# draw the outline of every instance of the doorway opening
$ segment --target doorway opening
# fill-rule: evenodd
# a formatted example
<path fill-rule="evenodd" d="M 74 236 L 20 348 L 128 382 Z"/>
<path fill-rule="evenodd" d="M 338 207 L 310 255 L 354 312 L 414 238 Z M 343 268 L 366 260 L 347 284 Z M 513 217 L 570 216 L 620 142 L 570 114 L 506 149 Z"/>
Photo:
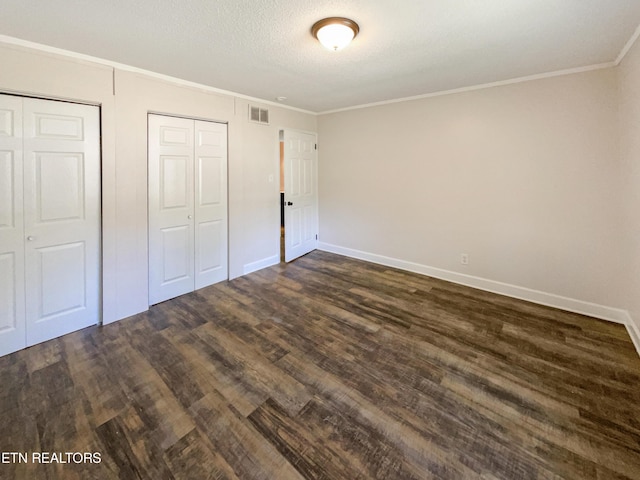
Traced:
<path fill-rule="evenodd" d="M 149 113 L 148 118 L 148 157 L 149 305 L 153 305 L 164 301 L 228 279 L 228 206 L 227 183 L 228 179 L 227 124 L 188 118 Z"/>
<path fill-rule="evenodd" d="M 7 94 L 0 94 L 0 239 L 0 356 L 100 323 L 102 298 L 102 228 L 101 202 L 102 180 L 100 135 L 101 115 L 99 106 Z"/>
<path fill-rule="evenodd" d="M 281 220 L 280 232 L 281 260 L 289 262 L 316 249 L 318 242 L 318 205 L 317 182 L 317 133 L 287 129 L 279 130 L 280 172 L 280 203 Z"/>

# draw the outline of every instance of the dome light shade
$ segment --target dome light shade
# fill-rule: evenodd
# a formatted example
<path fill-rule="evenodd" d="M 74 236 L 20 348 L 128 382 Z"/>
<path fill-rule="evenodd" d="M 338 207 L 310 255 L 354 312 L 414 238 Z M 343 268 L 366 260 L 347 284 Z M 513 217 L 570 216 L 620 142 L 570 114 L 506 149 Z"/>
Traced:
<path fill-rule="evenodd" d="M 333 51 L 337 51 L 344 48 L 355 38 L 359 31 L 359 26 L 353 21 L 349 19 L 340 17 L 333 17 L 323 19 L 315 23 L 312 28 L 312 35 L 326 48 Z"/>

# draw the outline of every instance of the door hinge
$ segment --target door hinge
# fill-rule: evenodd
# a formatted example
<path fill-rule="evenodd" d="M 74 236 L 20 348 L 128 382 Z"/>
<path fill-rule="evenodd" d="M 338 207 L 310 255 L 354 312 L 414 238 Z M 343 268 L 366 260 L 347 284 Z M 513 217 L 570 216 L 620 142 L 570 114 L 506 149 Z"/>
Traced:
<path fill-rule="evenodd" d="M 314 149 L 317 150 L 317 144 L 314 144 Z"/>
<path fill-rule="evenodd" d="M 316 240 L 318 240 L 318 234 L 316 234 L 315 237 Z"/>

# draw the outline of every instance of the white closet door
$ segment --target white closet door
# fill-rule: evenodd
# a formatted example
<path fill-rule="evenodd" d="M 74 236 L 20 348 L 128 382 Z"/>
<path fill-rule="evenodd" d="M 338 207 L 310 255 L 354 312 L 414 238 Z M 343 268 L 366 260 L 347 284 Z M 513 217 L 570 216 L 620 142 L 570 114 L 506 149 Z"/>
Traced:
<path fill-rule="evenodd" d="M 24 212 L 26 284 L 26 314 L 27 344 L 32 345 L 98 323 L 100 304 L 100 142 L 99 111 L 97 107 L 24 98 Z"/>
<path fill-rule="evenodd" d="M 156 115 L 148 115 L 149 139 L 149 263 L 149 301 L 150 305 L 193 291 L 194 287 L 194 158 L 194 120 Z"/>
<path fill-rule="evenodd" d="M 200 121 L 195 121 L 195 200 L 195 288 L 197 289 L 228 279 L 227 210 L 227 126 L 223 124 Z"/>
<path fill-rule="evenodd" d="M 22 163 L 23 151 L 22 128 L 22 98 L 4 95 L 0 95 L 0 355 L 4 355 L 26 347 L 24 280 L 24 246 L 23 205 L 23 174 Z"/>

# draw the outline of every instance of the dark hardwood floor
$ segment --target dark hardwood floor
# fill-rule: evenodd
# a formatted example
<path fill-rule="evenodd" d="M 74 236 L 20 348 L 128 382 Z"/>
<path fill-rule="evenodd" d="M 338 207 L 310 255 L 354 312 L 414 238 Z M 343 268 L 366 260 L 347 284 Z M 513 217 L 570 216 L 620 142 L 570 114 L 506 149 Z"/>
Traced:
<path fill-rule="evenodd" d="M 640 479 L 640 359 L 622 326 L 322 252 L 314 252 L 288 265 L 282 264 L 154 306 L 147 312 L 108 326 L 91 328 L 0 358 L 0 452 L 28 452 L 28 463 L 0 463 L 0 477 L 8 479 L 382 479 Z M 101 463 L 32 463 L 32 452 L 100 452 Z"/>

